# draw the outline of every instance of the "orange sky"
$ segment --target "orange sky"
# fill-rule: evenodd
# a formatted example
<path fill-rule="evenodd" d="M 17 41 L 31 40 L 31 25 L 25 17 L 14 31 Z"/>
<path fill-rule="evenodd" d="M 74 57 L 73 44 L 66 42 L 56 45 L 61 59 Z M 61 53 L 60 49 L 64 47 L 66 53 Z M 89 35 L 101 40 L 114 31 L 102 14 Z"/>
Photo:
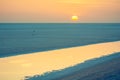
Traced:
<path fill-rule="evenodd" d="M 71 19 L 70 19 L 72 15 L 78 15 L 79 17 L 79 21 L 77 22 L 120 22 L 120 5 L 120 0 L 0 0 L 0 22 L 42 22 L 71 22 Z"/>

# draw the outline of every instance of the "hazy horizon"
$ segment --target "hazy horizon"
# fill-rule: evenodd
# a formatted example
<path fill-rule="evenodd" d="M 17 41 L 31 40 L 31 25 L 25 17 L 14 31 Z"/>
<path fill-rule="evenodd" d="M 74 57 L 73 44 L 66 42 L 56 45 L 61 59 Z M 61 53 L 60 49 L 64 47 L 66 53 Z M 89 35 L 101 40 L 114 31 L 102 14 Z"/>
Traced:
<path fill-rule="evenodd" d="M 120 24 L 120 22 L 81 22 L 83 23 L 79 22 L 0 22 L 0 24 Z"/>
<path fill-rule="evenodd" d="M 78 21 L 75 22 L 78 23 L 120 23 L 120 15 L 119 17 L 120 11 L 120 4 L 119 6 L 120 1 L 118 0 L 43 0 L 45 1 L 37 0 L 0 0 L 0 23 L 75 23 L 71 20 L 71 16 L 76 15 L 79 17 Z"/>

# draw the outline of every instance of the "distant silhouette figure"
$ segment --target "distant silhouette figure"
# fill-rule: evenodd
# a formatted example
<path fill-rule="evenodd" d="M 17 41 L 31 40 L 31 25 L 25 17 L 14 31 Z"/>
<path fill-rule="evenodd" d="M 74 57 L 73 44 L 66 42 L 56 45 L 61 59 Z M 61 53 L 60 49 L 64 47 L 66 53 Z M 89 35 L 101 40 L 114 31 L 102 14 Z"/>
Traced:
<path fill-rule="evenodd" d="M 34 36 L 36 31 L 34 29 L 32 32 L 32 36 Z"/>

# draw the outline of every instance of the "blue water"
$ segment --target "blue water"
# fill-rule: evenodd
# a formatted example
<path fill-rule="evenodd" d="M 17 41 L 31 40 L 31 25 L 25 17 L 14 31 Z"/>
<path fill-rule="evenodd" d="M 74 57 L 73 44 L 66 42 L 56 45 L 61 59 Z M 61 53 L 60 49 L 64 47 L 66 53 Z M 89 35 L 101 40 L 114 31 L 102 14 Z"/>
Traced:
<path fill-rule="evenodd" d="M 108 75 L 111 75 L 110 70 L 112 70 L 111 68 L 111 66 L 116 66 L 115 64 L 114 63 L 118 63 L 120 63 L 120 62 L 119 62 L 120 58 L 120 53 L 116 53 L 109 55 L 100 57 L 98 58 L 88 60 L 83 63 L 75 65 L 76 66 L 71 66 L 67 68 L 59 70 L 55 70 L 51 72 L 47 72 L 41 75 L 35 74 L 35 75 L 30 77 L 29 75 L 28 79 L 24 79 L 26 80 L 99 80 L 97 79 L 102 80 L 110 80 L 110 79 L 104 79 L 106 77 L 102 77 L 104 78 L 97 76 L 99 75 L 95 76 L 95 75 L 99 73 L 102 72 L 103 75 L 105 72 L 109 74 Z M 77 73 L 78 73 L 82 75 L 82 79 L 74 79 L 76 78 L 72 79 L 68 79 L 70 78 L 67 79 L 65 78 L 65 77 L 69 77 L 76 74 Z M 94 77 L 95 79 L 83 79 L 87 77 L 89 78 Z M 109 71 L 105 71 L 107 66 L 108 66 L 109 70 Z M 88 71 L 92 68 L 94 68 L 94 71 L 93 69 L 91 70 L 92 72 Z M 97 68 L 96 67 L 97 65 L 100 66 L 99 68 Z M 111 63 L 112 60 L 115 60 L 113 61 L 115 62 L 113 63 Z M 108 63 L 112 64 L 111 65 L 110 67 Z M 85 69 L 87 73 L 87 76 L 86 73 L 84 71 Z M 113 79 L 112 80 L 118 80 L 115 78 Z M 80 76 L 77 76 L 77 78 L 80 78 Z M 112 68 L 113 68 L 117 70 L 119 70 L 113 67 Z M 103 63 L 106 65 L 103 66 Z M 119 60 L 117 60 L 116 62 L 116 59 L 119 59 Z M 93 71 L 94 72 L 94 76 L 93 75 Z M 60 78 L 63 78 L 64 78 L 66 79 L 63 79 Z M 97 70 L 99 69 L 99 72 Z M 116 74 L 119 75 L 120 75 L 120 74 Z M 100 78 L 101 78 L 103 79 L 99 79 Z M 101 66 L 102 65 L 103 67 L 102 67 Z M 118 66 L 120 66 L 119 64 Z M 104 67 L 104 70 L 103 69 L 103 68 Z M 119 71 L 120 73 L 120 70 Z M 111 76 L 109 78 L 111 77 L 112 78 Z M 120 79 L 120 76 L 119 77 Z"/>
<path fill-rule="evenodd" d="M 94 23 L 88 24 L 80 24 L 60 23 L 55 23 L 51 24 L 41 23 L 40 24 L 36 23 L 15 23 L 1 23 L 0 26 L 0 57 L 4 57 L 16 55 L 29 53 L 43 51 L 56 49 L 72 47 L 86 45 L 90 44 L 115 41 L 119 41 L 120 39 L 120 23 L 112 23 L 106 24 L 108 23 L 101 23 L 103 24 L 98 23 L 92 24 Z"/>

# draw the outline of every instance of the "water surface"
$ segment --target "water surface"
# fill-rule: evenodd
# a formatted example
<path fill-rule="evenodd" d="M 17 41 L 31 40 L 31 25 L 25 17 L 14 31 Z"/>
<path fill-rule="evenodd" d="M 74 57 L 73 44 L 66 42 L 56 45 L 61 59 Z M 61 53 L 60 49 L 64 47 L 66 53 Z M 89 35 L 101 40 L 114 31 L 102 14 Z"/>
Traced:
<path fill-rule="evenodd" d="M 43 23 L 37 24 L 39 23 L 10 23 L 1 23 L 0 26 L 0 57 L 12 56 L 13 55 L 23 54 L 35 52 L 50 50 L 72 47 L 85 45 L 98 43 L 116 41 L 120 40 L 120 24 L 118 23 L 105 23 L 99 24 L 101 23 L 89 24 L 82 24 L 62 23 L 50 23 L 52 24 Z"/>

